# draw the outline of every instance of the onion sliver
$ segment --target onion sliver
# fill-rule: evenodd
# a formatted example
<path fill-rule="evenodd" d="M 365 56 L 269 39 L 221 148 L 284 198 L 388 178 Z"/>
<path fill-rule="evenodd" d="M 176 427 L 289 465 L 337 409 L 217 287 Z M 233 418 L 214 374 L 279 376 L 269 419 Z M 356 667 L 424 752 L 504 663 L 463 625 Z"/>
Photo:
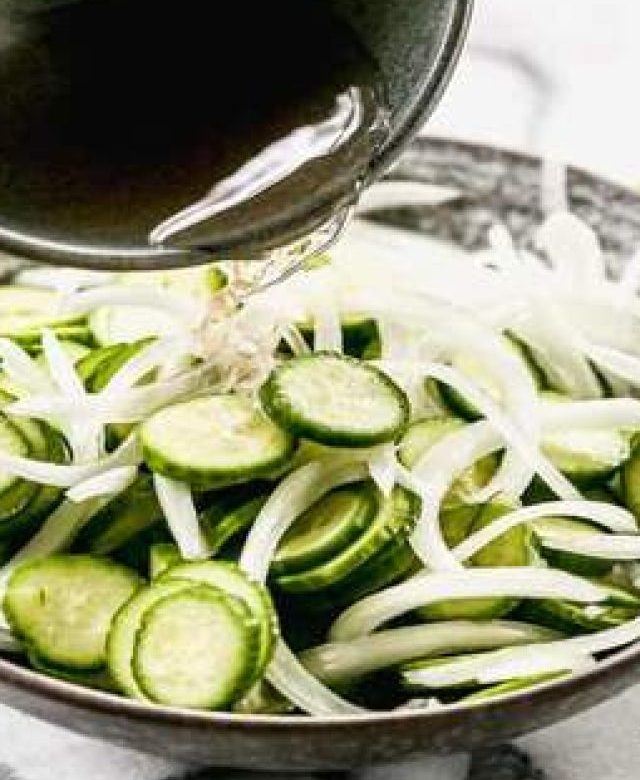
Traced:
<path fill-rule="evenodd" d="M 598 524 L 614 532 L 631 534 L 638 531 L 634 516 L 623 508 L 595 501 L 577 500 L 579 501 L 552 501 L 518 509 L 495 520 L 491 523 L 468 537 L 451 552 L 460 561 L 465 561 L 487 545 L 518 525 L 547 517 L 570 517 L 584 519 Z M 616 538 L 604 534 L 604 538 Z M 640 545 L 640 536 L 636 537 Z"/>
<path fill-rule="evenodd" d="M 553 632 L 531 624 L 508 621 L 447 621 L 436 623 L 402 627 L 379 632 L 345 642 L 328 643 L 304 651 L 300 656 L 300 660 L 308 670 L 326 684 L 332 686 L 347 683 L 378 670 L 420 658 L 433 657 L 461 652 L 470 652 L 529 643 L 547 641 L 553 636 Z"/>
<path fill-rule="evenodd" d="M 120 466 L 88 479 L 70 488 L 66 494 L 67 499 L 75 503 L 82 502 L 95 497 L 118 494 L 124 491 L 136 478 L 138 471 L 137 466 Z"/>
<path fill-rule="evenodd" d="M 199 523 L 190 487 L 186 484 L 154 473 L 153 478 L 155 491 L 160 505 L 172 535 L 183 558 L 187 560 L 196 560 L 209 558 L 211 552 Z"/>
<path fill-rule="evenodd" d="M 581 603 L 596 603 L 606 600 L 608 595 L 606 590 L 586 580 L 561 571 L 531 567 L 504 567 L 500 568 L 468 569 L 457 572 L 438 572 L 421 575 L 367 597 L 345 610 L 332 625 L 329 634 L 331 641 L 347 641 L 369 633 L 388 621 L 419 607 L 441 601 L 471 598 L 506 597 L 535 599 L 540 598 L 565 599 Z"/>
<path fill-rule="evenodd" d="M 451 433 L 433 445 L 416 464 L 412 472 L 404 475 L 400 470 L 398 478 L 404 486 L 417 492 L 422 500 L 421 516 L 411 537 L 411 543 L 415 552 L 425 565 L 434 570 L 459 569 L 461 565 L 449 549 L 443 537 L 439 520 L 440 506 L 449 488 L 458 476 L 477 461 L 503 447 L 500 438 L 487 421 L 479 421 Z"/>
<path fill-rule="evenodd" d="M 453 387 L 469 399 L 487 419 L 490 424 L 503 436 L 507 445 L 517 451 L 521 456 L 551 489 L 560 497 L 566 499 L 580 499 L 580 494 L 568 479 L 564 477 L 547 458 L 542 455 L 537 447 L 531 443 L 490 398 L 460 372 L 448 366 L 432 364 L 424 367 L 425 373 Z"/>
<path fill-rule="evenodd" d="M 46 462 L 13 455 L 0 451 L 0 469 L 10 474 L 42 484 L 60 487 L 70 487 L 117 467 L 124 466 L 134 466 L 140 464 L 140 447 L 136 434 L 130 436 L 113 452 L 101 459 L 90 463 L 70 465 Z"/>
<path fill-rule="evenodd" d="M 260 582 L 265 582 L 271 561 L 281 538 L 300 515 L 327 492 L 339 486 L 367 478 L 367 466 L 363 463 L 334 466 L 326 462 L 314 461 L 289 474 L 273 492 L 258 515 L 248 535 L 239 560 L 240 567 L 251 577 Z M 310 714 L 318 715 L 337 714 L 352 714 L 362 711 L 326 687 L 307 671 L 280 638 L 277 642 L 275 653 L 266 673 L 267 679 L 284 695 L 297 706 Z"/>

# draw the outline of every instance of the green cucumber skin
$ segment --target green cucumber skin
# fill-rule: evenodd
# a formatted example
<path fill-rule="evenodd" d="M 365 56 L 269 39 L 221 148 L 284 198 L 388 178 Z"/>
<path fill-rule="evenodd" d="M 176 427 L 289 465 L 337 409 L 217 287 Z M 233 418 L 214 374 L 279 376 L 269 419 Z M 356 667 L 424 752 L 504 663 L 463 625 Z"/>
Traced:
<path fill-rule="evenodd" d="M 277 614 L 268 589 L 261 584 L 249 579 L 233 561 L 182 562 L 169 568 L 156 581 L 162 583 L 170 581 L 188 581 L 217 588 L 240 600 L 248 609 L 259 627 L 260 645 L 254 673 L 253 683 L 262 675 L 273 655 L 276 640 L 279 634 L 279 628 Z M 232 593 L 228 586 L 228 577 L 239 580 L 241 584 L 240 589 Z M 248 590 L 251 594 L 251 599 L 243 597 Z"/>
<path fill-rule="evenodd" d="M 604 630 L 618 626 L 623 623 L 636 617 L 639 610 L 621 606 L 607 606 L 602 614 L 594 617 L 585 614 L 584 607 L 564 601 L 547 599 L 546 600 L 526 601 L 521 603 L 516 612 L 517 618 L 533 623 L 557 630 L 569 635 L 586 633 Z"/>
<path fill-rule="evenodd" d="M 244 658 L 236 660 L 238 667 L 236 674 L 229 681 L 227 688 L 221 695 L 199 704 L 198 709 L 220 710 L 229 708 L 247 692 L 255 681 L 254 677 L 255 663 L 259 650 L 260 641 L 258 628 L 247 607 L 239 600 L 217 589 L 207 585 L 195 585 L 194 587 L 166 596 L 155 603 L 144 613 L 135 641 L 133 657 L 133 672 L 137 683 L 144 694 L 152 701 L 170 706 L 174 703 L 161 700 L 156 693 L 155 688 L 144 668 L 143 648 L 150 627 L 159 614 L 183 599 L 188 598 L 202 600 L 220 606 L 233 616 L 236 627 L 243 635 L 243 648 Z"/>
<path fill-rule="evenodd" d="M 15 570 L 8 583 L 3 604 L 5 614 L 13 632 L 41 659 L 52 666 L 76 672 L 93 672 L 104 668 L 106 661 L 106 644 L 110 623 L 117 611 L 143 584 L 143 580 L 131 570 L 107 558 L 83 555 L 58 554 L 24 563 Z M 80 647 L 60 649 L 47 631 L 44 636 L 38 627 L 39 615 L 26 613 L 24 603 L 20 603 L 32 585 L 29 580 L 43 568 L 54 586 L 66 576 L 72 575 L 71 582 L 76 588 L 81 578 L 85 590 L 91 586 L 91 575 L 117 577 L 122 588 L 120 604 L 113 604 L 113 614 L 109 617 L 105 615 L 105 623 L 96 630 L 105 636 L 97 636 L 95 640 L 96 647 L 90 650 Z M 46 592 L 42 592 L 38 608 L 44 610 L 46 603 Z M 90 637 L 88 643 L 94 642 Z M 68 582 L 64 587 L 70 587 Z"/>
<path fill-rule="evenodd" d="M 285 362 L 275 369 L 260 389 L 259 396 L 264 410 L 274 422 L 298 438 L 305 438 L 329 446 L 358 448 L 371 446 L 396 440 L 406 427 L 410 418 L 411 409 L 408 397 L 388 376 L 363 361 L 340 354 L 329 352 L 318 352 L 300 356 Z M 372 373 L 394 397 L 398 404 L 398 418 L 391 427 L 369 432 L 334 428 L 315 420 L 309 420 L 290 406 L 286 391 L 282 389 L 282 381 L 295 363 L 298 367 L 302 361 L 308 362 L 323 359 L 338 359 L 359 367 Z"/>
<path fill-rule="evenodd" d="M 413 529 L 420 512 L 421 503 L 419 497 L 396 485 L 389 499 L 380 500 L 378 512 L 365 532 L 333 559 L 310 569 L 290 575 L 276 577 L 273 582 L 279 589 L 288 594 L 300 594 L 322 592 L 328 589 L 335 593 L 341 583 L 350 576 L 355 576 L 359 568 L 367 564 L 379 552 L 389 544 L 405 542 Z"/>
<path fill-rule="evenodd" d="M 348 526 L 344 527 L 323 545 L 313 549 L 303 550 L 293 557 L 285 557 L 287 537 L 286 534 L 271 563 L 270 572 L 272 576 L 284 576 L 307 570 L 331 560 L 364 532 L 375 515 L 377 506 L 375 486 L 370 480 L 330 491 L 298 518 L 290 530 L 295 530 L 295 526 L 311 512 L 321 512 L 326 505 L 334 496 L 344 494 L 356 495 L 357 505 L 350 513 Z"/>
<path fill-rule="evenodd" d="M 625 505 L 635 517 L 639 526 L 640 524 L 640 442 L 636 439 L 633 443 L 633 449 L 630 457 L 621 470 L 620 474 L 621 478 L 621 486 L 622 498 Z"/>
<path fill-rule="evenodd" d="M 343 342 L 343 350 L 346 355 L 359 359 L 377 359 L 381 357 L 381 335 L 377 321 L 371 317 L 359 317 L 353 315 L 342 317 L 341 325 Z M 314 349 L 315 338 L 313 324 L 308 322 L 299 322 L 297 327 L 310 349 Z"/>

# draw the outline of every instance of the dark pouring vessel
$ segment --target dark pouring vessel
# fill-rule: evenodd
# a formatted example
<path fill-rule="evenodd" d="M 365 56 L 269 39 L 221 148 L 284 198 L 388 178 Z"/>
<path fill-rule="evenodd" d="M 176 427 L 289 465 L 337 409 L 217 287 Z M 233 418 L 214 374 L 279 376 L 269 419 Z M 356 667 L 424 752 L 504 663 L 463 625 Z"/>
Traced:
<path fill-rule="evenodd" d="M 139 269 L 186 265 L 216 258 L 255 258 L 313 233 L 353 203 L 361 191 L 393 162 L 438 101 L 456 63 L 468 22 L 472 0 L 280 0 L 262 3 L 149 0 L 0 0 L 0 249 L 45 262 L 106 268 Z"/>

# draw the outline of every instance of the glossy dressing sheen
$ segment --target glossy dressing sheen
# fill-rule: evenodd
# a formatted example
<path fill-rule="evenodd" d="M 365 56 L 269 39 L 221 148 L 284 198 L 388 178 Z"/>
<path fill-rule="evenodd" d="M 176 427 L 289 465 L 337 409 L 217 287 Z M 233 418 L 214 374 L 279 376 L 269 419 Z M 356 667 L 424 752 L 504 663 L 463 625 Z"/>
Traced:
<path fill-rule="evenodd" d="M 46 13 L 22 15 L 0 10 L 0 215 L 5 225 L 78 243 L 145 245 L 150 240 L 171 245 L 206 246 L 209 240 L 270 218 L 312 192 L 327 203 L 346 199 L 366 170 L 377 143 L 383 138 L 384 110 L 377 70 L 348 27 L 332 16 L 323 0 L 217 3 L 210 0 L 82 0 Z"/>

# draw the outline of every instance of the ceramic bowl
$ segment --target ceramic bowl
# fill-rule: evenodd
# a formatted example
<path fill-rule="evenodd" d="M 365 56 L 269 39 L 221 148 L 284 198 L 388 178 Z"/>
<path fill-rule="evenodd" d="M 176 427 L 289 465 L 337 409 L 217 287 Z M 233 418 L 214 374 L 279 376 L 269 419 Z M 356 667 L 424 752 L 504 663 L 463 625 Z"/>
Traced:
<path fill-rule="evenodd" d="M 147 705 L 51 679 L 0 658 L 0 700 L 13 707 L 84 734 L 143 751 L 205 765 L 280 770 L 336 770 L 439 753 L 457 753 L 504 740 L 553 723 L 618 694 L 640 678 L 640 643 L 609 657 L 593 670 L 497 700 L 437 711 L 399 711 L 342 718 L 251 716 L 187 711 Z M 498 218 L 508 225 L 520 243 L 525 244 L 542 216 L 540 206 L 541 160 L 484 146 L 440 140 L 419 140 L 412 145 L 392 174 L 394 178 L 429 182 L 455 187 L 461 195 L 439 206 L 395 210 L 384 217 L 394 223 L 411 227 L 472 247 L 482 245 L 487 227 Z M 570 207 L 594 227 L 602 239 L 613 275 L 640 242 L 640 196 L 630 190 L 577 169 L 567 170 Z"/>

